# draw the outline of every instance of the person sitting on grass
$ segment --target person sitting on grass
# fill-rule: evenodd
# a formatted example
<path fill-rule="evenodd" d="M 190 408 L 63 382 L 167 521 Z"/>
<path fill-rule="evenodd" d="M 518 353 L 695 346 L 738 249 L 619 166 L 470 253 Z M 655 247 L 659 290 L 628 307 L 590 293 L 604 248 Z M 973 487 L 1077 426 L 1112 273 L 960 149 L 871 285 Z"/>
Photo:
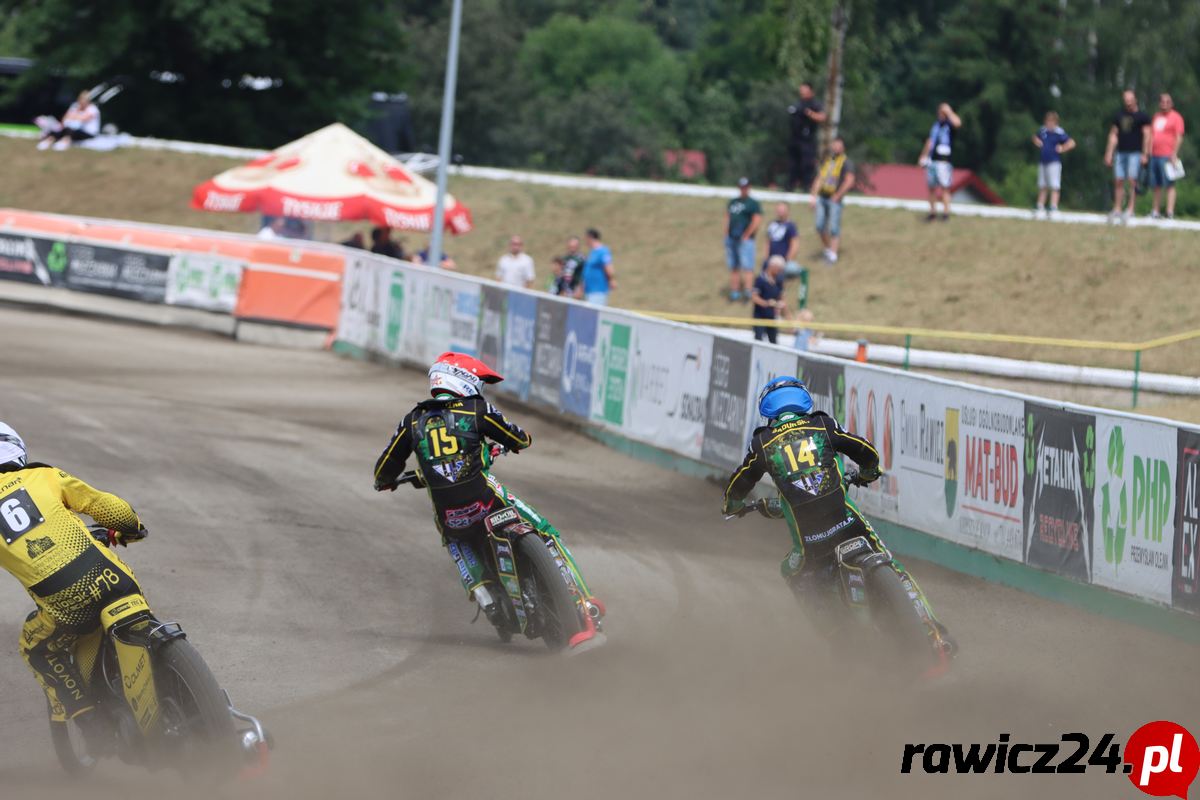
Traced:
<path fill-rule="evenodd" d="M 60 124 L 55 124 L 52 129 L 47 129 L 37 145 L 37 149 L 44 150 L 52 146 L 56 150 L 67 150 L 73 143 L 89 140 L 99 135 L 101 126 L 99 108 L 90 102 L 89 92 L 82 91 L 75 102 L 69 107 Z"/>

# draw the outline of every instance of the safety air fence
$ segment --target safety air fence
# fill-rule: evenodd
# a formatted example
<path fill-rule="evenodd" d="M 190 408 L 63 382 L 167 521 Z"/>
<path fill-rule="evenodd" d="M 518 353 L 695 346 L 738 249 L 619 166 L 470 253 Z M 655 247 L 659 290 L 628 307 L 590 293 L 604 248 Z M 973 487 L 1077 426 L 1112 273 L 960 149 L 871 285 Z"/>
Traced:
<path fill-rule="evenodd" d="M 330 331 L 335 328 L 339 311 L 341 277 L 346 253 L 341 247 L 304 242 L 270 242 L 243 235 L 0 209 L 0 279 L 227 315 L 242 320 Z"/>
<path fill-rule="evenodd" d="M 505 375 L 498 392 L 572 422 L 613 446 L 709 475 L 734 469 L 759 418 L 754 404 L 759 387 L 776 375 L 797 374 L 809 385 L 817 406 L 877 444 L 885 475 L 869 487 L 852 490 L 853 499 L 897 549 L 975 574 L 1147 624 L 1159 625 L 1157 610 L 1130 597 L 1192 616 L 1168 615 L 1196 631 L 1200 609 L 1200 428 L 1158 419 L 1067 404 L 907 372 L 788 350 L 629 312 L 606 309 L 330 245 L 264 242 L 249 236 L 0 210 L 0 279 L 38 285 L 33 301 L 60 288 L 76 290 L 74 309 L 101 295 L 202 310 L 212 316 L 333 332 L 335 350 L 423 367 L 447 349 L 473 353 Z M 16 284 L 0 280 L 0 299 L 28 299 Z M 719 510 L 716 495 L 696 497 Z"/>
<path fill-rule="evenodd" d="M 880 451 L 884 477 L 852 495 L 855 503 L 886 532 L 936 539 L 931 556 L 967 550 L 978 563 L 994 562 L 1009 570 L 1090 585 L 1200 615 L 1197 538 L 1200 527 L 1200 430 L 1163 420 L 1060 403 L 886 368 L 800 353 L 784 347 L 744 341 L 637 314 L 604 308 L 363 254 L 348 258 L 335 349 L 415 365 L 426 365 L 447 349 L 474 354 L 506 376 L 496 389 L 530 405 L 588 426 L 611 442 L 634 443 L 711 471 L 732 470 L 742 459 L 751 432 L 760 422 L 755 402 L 758 389 L 775 375 L 797 374 L 809 385 L 817 407 L 834 415 L 849 430 L 870 438 Z M 718 498 L 705 499 L 717 513 Z"/>

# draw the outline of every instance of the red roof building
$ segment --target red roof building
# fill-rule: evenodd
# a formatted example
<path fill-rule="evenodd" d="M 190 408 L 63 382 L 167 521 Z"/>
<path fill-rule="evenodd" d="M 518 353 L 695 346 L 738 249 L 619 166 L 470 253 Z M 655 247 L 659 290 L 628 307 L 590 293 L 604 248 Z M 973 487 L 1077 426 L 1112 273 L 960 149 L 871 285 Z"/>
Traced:
<path fill-rule="evenodd" d="M 915 165 L 893 164 L 878 164 L 874 165 L 862 165 L 855 190 L 866 196 L 914 200 L 923 200 L 928 198 L 925 169 Z M 1004 201 L 975 173 L 967 169 L 955 168 L 952 172 L 951 191 L 952 201 L 956 203 L 975 204 L 1004 205 Z"/>

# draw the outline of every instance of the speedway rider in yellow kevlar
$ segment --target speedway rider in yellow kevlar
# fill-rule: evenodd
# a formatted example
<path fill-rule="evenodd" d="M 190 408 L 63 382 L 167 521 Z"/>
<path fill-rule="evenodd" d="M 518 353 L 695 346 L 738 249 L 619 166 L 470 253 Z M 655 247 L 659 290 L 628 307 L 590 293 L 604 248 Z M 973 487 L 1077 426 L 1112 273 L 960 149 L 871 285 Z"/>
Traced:
<path fill-rule="evenodd" d="M 143 539 L 148 533 L 129 504 L 117 496 L 99 491 L 68 473 L 46 464 L 28 463 L 25 442 L 8 424 L 0 423 L 0 565 L 22 583 L 38 607 L 25 622 L 20 645 L 22 655 L 47 694 L 52 721 L 76 720 L 91 744 L 94 701 L 83 677 L 91 672 L 100 642 L 101 612 L 120 599 L 133 597 L 146 607 L 132 570 L 93 537 L 76 513 L 86 514 L 109 530 L 110 545 Z"/>

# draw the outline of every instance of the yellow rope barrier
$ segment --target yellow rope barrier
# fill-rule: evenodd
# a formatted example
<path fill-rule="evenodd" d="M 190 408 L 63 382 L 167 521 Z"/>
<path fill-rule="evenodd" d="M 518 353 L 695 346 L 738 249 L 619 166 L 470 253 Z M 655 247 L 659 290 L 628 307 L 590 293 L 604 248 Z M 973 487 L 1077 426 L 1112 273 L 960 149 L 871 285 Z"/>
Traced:
<path fill-rule="evenodd" d="M 908 336 L 937 339 L 1018 344 L 1125 352 L 1133 352 L 1154 349 L 1194 339 L 1200 339 L 1200 329 L 1178 333 L 1142 342 L 1115 342 L 1071 339 L 1011 334 L 1003 334 L 918 328 L 907 328 L 888 326 L 789 320 L 766 320 L 743 317 L 731 317 L 652 311 L 637 311 L 642 314 L 679 322 L 727 327 L 748 327 L 757 326 L 793 329 L 800 328 L 822 331 L 881 335 L 901 337 Z"/>

